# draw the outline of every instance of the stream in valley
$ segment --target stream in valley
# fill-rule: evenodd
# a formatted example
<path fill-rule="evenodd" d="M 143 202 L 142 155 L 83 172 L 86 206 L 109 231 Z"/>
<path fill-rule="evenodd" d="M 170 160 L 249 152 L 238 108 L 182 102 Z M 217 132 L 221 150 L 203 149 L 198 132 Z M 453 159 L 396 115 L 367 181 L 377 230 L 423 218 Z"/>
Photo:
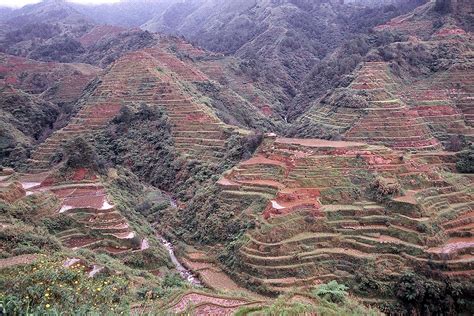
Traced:
<path fill-rule="evenodd" d="M 163 237 L 157 234 L 158 235 L 156 235 L 158 239 L 163 245 L 167 250 L 173 263 L 174 264 L 176 269 L 179 273 L 181 277 L 194 286 L 202 287 L 203 285 L 201 282 L 195 275 L 192 271 L 186 268 L 180 263 L 176 257 L 173 244 L 167 240 Z"/>
<path fill-rule="evenodd" d="M 184 280 L 185 280 L 194 286 L 202 287 L 203 285 L 202 283 L 196 276 L 193 272 L 182 265 L 176 257 L 173 244 L 162 236 L 156 232 L 156 237 L 167 250 L 172 261 L 176 269 Z M 177 209 L 177 201 L 175 197 L 169 192 L 165 192 L 165 193 L 169 200 L 170 206 Z"/>

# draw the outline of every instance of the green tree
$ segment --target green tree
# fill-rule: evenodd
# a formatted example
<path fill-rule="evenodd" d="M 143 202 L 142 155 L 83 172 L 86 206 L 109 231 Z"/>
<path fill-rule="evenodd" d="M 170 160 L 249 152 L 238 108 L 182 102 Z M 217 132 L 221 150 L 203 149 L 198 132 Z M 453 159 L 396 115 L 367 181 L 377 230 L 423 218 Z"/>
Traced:
<path fill-rule="evenodd" d="M 457 170 L 462 173 L 474 173 L 474 145 L 470 144 L 472 145 L 466 150 L 460 153 L 458 156 L 459 159 L 456 164 Z"/>
<path fill-rule="evenodd" d="M 333 280 L 326 284 L 323 284 L 318 287 L 312 292 L 317 296 L 331 302 L 336 303 L 340 303 L 346 299 L 348 287 L 343 284 L 339 284 L 337 281 Z"/>

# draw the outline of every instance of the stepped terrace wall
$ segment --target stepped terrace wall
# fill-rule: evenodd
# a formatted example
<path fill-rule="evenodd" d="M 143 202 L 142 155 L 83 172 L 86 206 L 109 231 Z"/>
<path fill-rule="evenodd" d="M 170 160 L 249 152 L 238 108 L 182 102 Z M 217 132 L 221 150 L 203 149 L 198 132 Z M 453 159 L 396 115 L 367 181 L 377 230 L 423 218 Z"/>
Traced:
<path fill-rule="evenodd" d="M 295 287 L 303 288 L 336 279 L 350 284 L 363 267 L 371 267 L 371 277 L 391 285 L 402 272 L 431 261 L 435 270 L 452 277 L 468 276 L 474 264 L 471 215 L 474 203 L 471 179 L 457 180 L 453 183 L 439 174 L 436 167 L 432 167 L 421 159 L 388 148 L 357 143 L 268 138 L 253 158 L 236 166 L 218 182 L 222 190 L 221 199 L 223 203 L 256 197 L 266 199 L 267 207 L 259 216 L 255 229 L 248 231 L 246 241 L 236 254 L 240 264 L 239 274 L 245 279 L 261 284 L 268 290 L 276 292 L 286 292 Z M 376 179 L 388 179 L 401 187 L 400 193 L 377 196 L 374 184 Z"/>
<path fill-rule="evenodd" d="M 222 123 L 215 115 L 212 109 L 198 101 L 185 85 L 186 82 L 207 81 L 207 77 L 160 46 L 125 55 L 112 65 L 108 71 L 101 77 L 101 81 L 92 93 L 86 99 L 81 101 L 84 105 L 67 126 L 56 132 L 35 150 L 30 161 L 31 171 L 40 172 L 48 169 L 50 160 L 62 144 L 76 136 L 83 135 L 87 138 L 93 137 L 92 131 L 105 127 L 119 112 L 124 105 L 133 108 L 145 103 L 149 106 L 159 106 L 165 109 L 173 126 L 172 135 L 176 148 L 183 154 L 196 159 L 217 162 L 225 150 L 226 139 L 233 133 L 235 129 Z"/>
<path fill-rule="evenodd" d="M 56 212 L 58 217 L 67 216 L 73 220 L 74 226 L 62 228 L 56 235 L 63 245 L 72 249 L 86 248 L 107 253 L 111 255 L 117 255 L 141 250 L 141 239 L 133 230 L 126 219 L 112 203 L 100 179 L 86 170 L 80 169 L 69 180 L 59 179 L 53 174 L 39 174 L 35 176 L 26 175 L 20 178 L 26 190 L 27 195 L 37 194 L 45 192 L 51 193 L 58 198 L 60 202 Z"/>
<path fill-rule="evenodd" d="M 420 116 L 418 112 L 407 105 L 403 99 L 399 98 L 396 94 L 401 88 L 401 83 L 397 81 L 391 73 L 386 62 L 365 62 L 355 74 L 355 78 L 348 88 L 333 92 L 333 97 L 336 101 L 318 103 L 301 119 L 302 123 L 313 125 L 330 134 L 342 136 L 344 140 L 387 146 L 396 150 L 429 151 L 440 149 L 440 143 L 432 134 L 426 121 Z M 351 96 L 351 102 L 346 102 L 337 101 L 342 90 L 345 96 Z"/>

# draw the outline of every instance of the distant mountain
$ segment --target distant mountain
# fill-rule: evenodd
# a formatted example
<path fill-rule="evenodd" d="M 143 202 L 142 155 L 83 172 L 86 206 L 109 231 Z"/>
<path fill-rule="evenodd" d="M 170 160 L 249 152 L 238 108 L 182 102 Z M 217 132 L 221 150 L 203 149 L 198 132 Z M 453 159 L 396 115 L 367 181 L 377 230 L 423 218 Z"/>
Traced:
<path fill-rule="evenodd" d="M 242 65 L 242 70 L 265 86 L 285 104 L 289 104 L 302 88 L 301 84 L 316 65 L 344 42 L 353 38 L 357 34 L 365 34 L 373 27 L 384 22 L 425 2 L 424 0 L 414 1 L 398 0 L 394 6 L 372 8 L 367 6 L 345 4 L 341 1 L 320 0 L 314 1 L 287 0 L 283 1 L 244 0 L 231 1 L 205 0 L 187 0 L 170 6 L 163 12 L 141 26 L 148 30 L 182 35 L 187 39 L 198 44 L 207 49 L 237 56 L 247 62 Z"/>
<path fill-rule="evenodd" d="M 0 31 L 0 52 L 42 61 L 77 62 L 85 62 L 100 66 L 105 66 L 111 63 L 125 52 L 142 48 L 156 42 L 154 37 L 149 33 L 138 29 L 130 30 L 124 28 L 103 26 L 103 23 L 95 23 L 91 17 L 79 10 L 84 6 L 78 6 L 62 0 L 47 0 L 40 3 L 26 6 L 20 9 L 5 11 L 2 31 Z"/>
<path fill-rule="evenodd" d="M 124 0 L 118 3 L 95 5 L 85 5 L 74 3 L 70 3 L 69 5 L 98 24 L 105 24 L 116 25 L 126 27 L 136 27 L 152 19 L 164 11 L 176 1 L 172 0 Z"/>
<path fill-rule="evenodd" d="M 13 10 L 13 9 L 6 7 L 0 6 L 0 21 L 4 19 L 10 15 Z"/>

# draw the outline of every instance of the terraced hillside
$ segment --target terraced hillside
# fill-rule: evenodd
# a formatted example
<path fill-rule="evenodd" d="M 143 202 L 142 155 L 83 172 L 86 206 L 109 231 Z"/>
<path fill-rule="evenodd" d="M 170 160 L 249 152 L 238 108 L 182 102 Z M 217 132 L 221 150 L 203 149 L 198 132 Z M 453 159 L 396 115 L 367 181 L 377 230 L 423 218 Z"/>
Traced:
<path fill-rule="evenodd" d="M 219 182 L 221 188 L 220 199 L 225 203 L 247 199 L 261 198 L 268 202 L 263 214 L 256 214 L 259 219 L 256 229 L 250 230 L 244 238 L 245 242 L 238 252 L 241 268 L 240 273 L 265 286 L 271 291 L 284 292 L 296 287 L 305 287 L 335 279 L 350 283 L 362 266 L 371 267 L 374 279 L 391 284 L 396 276 L 415 266 L 430 264 L 433 270 L 452 277 L 470 278 L 473 265 L 472 212 L 474 205 L 472 186 L 472 177 L 465 177 L 455 174 L 442 175 L 435 166 L 426 163 L 424 155 L 412 155 L 382 147 L 360 143 L 272 138 L 268 138 L 253 158 L 240 164 L 227 173 Z"/>
<path fill-rule="evenodd" d="M 12 208 L 19 207 L 32 203 L 31 216 L 30 221 L 34 221 L 37 216 L 42 220 L 41 225 L 46 224 L 48 228 L 48 233 L 55 237 L 68 252 L 78 254 L 81 249 L 94 251 L 96 253 L 106 254 L 124 262 L 133 262 L 133 258 L 143 257 L 143 263 L 138 267 L 153 273 L 166 266 L 168 256 L 166 250 L 161 247 L 152 230 L 139 223 L 117 196 L 116 189 L 111 183 L 111 179 L 97 174 L 89 169 L 79 168 L 72 171 L 67 177 L 57 172 L 50 172 L 35 174 L 19 174 L 6 170 L 0 178 L 0 198 L 2 203 L 8 203 Z M 10 211 L 6 207 L 6 213 L 1 216 L 2 230 L 19 224 L 8 218 Z M 30 249 L 25 253 L 30 253 L 35 250 Z M 98 272 L 103 269 L 97 266 Z"/>
<path fill-rule="evenodd" d="M 80 100 L 76 106 L 81 108 L 67 126 L 56 132 L 37 148 L 32 155 L 30 162 L 32 172 L 42 172 L 47 169 L 53 156 L 66 141 L 80 135 L 90 138 L 93 131 L 105 127 L 120 111 L 124 107 L 136 108 L 142 104 L 164 107 L 172 125 L 173 140 L 176 147 L 182 153 L 195 158 L 217 162 L 225 150 L 226 139 L 233 133 L 239 133 L 238 129 L 222 122 L 221 116 L 222 112 L 231 113 L 235 108 L 239 116 L 252 125 L 266 124 L 273 129 L 276 124 L 270 123 L 272 111 L 265 96 L 256 96 L 259 90 L 249 83 L 247 90 L 238 89 L 240 82 L 220 82 L 211 69 L 221 69 L 229 72 L 231 67 L 223 56 L 208 53 L 178 39 L 163 37 L 161 42 L 156 46 L 125 55 L 112 65 L 100 78 L 100 82 Z M 191 58 L 202 58 L 203 55 L 216 60 L 198 62 Z M 246 119 L 248 113 L 254 113 L 253 117 Z M 234 73 L 234 78 L 244 80 Z M 231 118 L 230 123 L 240 123 Z M 206 87 L 218 92 L 209 92 Z M 255 112 L 260 106 L 260 112 Z M 130 73 L 135 73 L 131 78 Z M 211 78 L 206 73 L 210 74 Z"/>
<path fill-rule="evenodd" d="M 394 88 L 395 83 L 388 71 L 387 64 L 383 63 L 372 62 L 365 64 L 357 74 L 356 80 L 351 84 L 350 88 L 356 91 L 361 91 L 369 95 L 369 107 L 362 109 L 365 115 L 356 122 L 354 122 L 344 135 L 347 140 L 363 141 L 375 144 L 381 144 L 386 145 L 395 149 L 415 150 L 431 150 L 439 148 L 439 144 L 437 140 L 432 137 L 426 123 L 418 117 L 417 113 L 410 110 L 404 103 L 397 99 L 392 97 L 391 91 L 396 91 Z"/>
<path fill-rule="evenodd" d="M 128 54 L 115 63 L 104 75 L 95 90 L 85 99 L 80 101 L 84 104 L 79 112 L 66 127 L 56 132 L 35 150 L 32 156 L 31 164 L 33 172 L 41 172 L 46 170 L 54 153 L 68 140 L 79 135 L 91 135 L 91 131 L 105 127 L 119 112 L 123 106 L 136 107 L 143 103 L 152 106 L 159 106 L 165 108 L 173 125 L 173 135 L 176 147 L 185 154 L 201 159 L 211 159 L 218 158 L 225 145 L 225 140 L 235 129 L 224 124 L 216 117 L 211 108 L 205 105 L 190 92 L 186 92 L 185 84 L 189 82 L 204 82 L 208 80 L 205 75 L 177 58 L 171 53 L 160 47 L 156 47 Z M 130 77 L 130 72 L 135 75 Z"/>
<path fill-rule="evenodd" d="M 440 148 L 440 142 L 446 144 L 451 136 L 464 135 L 468 140 L 472 140 L 473 132 L 471 118 L 471 88 L 472 59 L 467 51 L 465 57 L 446 71 L 437 73 L 426 79 L 419 80 L 407 87 L 392 74 L 389 63 L 381 62 L 366 62 L 355 75 L 355 79 L 348 88 L 341 90 L 345 93 L 355 97 L 355 105 L 348 104 L 320 103 L 314 106 L 301 120 L 320 127 L 335 135 L 340 135 L 348 141 L 359 141 L 375 144 L 385 145 L 398 150 L 436 150 Z"/>
<path fill-rule="evenodd" d="M 64 216 L 69 216 L 77 223 L 79 227 L 61 231 L 56 235 L 64 246 L 75 250 L 82 248 L 93 249 L 114 255 L 134 251 L 146 250 L 149 246 L 147 239 L 141 239 L 131 228 L 128 222 L 121 214 L 112 203 L 100 179 L 85 169 L 80 169 L 75 172 L 71 180 L 65 181 L 54 181 L 54 176 L 46 174 L 28 175 L 23 176 L 19 179 L 27 195 L 37 194 L 43 192 L 50 192 L 59 199 L 59 205 L 55 211 Z"/>
<path fill-rule="evenodd" d="M 355 79 L 349 87 L 357 92 L 361 91 L 368 96 L 369 107 L 362 109 L 365 115 L 355 122 L 351 126 L 344 135 L 347 140 L 354 141 L 362 141 L 375 144 L 383 144 L 395 149 L 414 150 L 433 150 L 439 148 L 439 143 L 431 134 L 427 124 L 419 117 L 416 111 L 410 111 L 406 104 L 394 97 L 390 91 L 396 91 L 396 84 L 389 74 L 387 64 L 374 62 L 370 62 L 365 64 L 357 74 Z"/>
<path fill-rule="evenodd" d="M 66 64 L 50 62 L 51 63 L 41 62 L 37 61 L 5 54 L 0 54 L 0 89 L 4 89 L 7 87 L 18 89 L 26 93 L 37 95 L 43 94 L 44 98 L 57 104 L 62 104 L 70 102 L 74 102 L 79 98 L 87 84 L 99 74 L 100 68 L 85 64 Z"/>
<path fill-rule="evenodd" d="M 101 69 L 85 64 L 64 64 L 51 62 L 47 63 L 8 55 L 0 54 L 0 90 L 1 152 L 0 156 L 3 164 L 18 167 L 25 162 L 32 147 L 43 140 L 53 131 L 61 126 L 70 115 L 71 107 L 82 94 L 87 85 L 96 77 Z"/>

